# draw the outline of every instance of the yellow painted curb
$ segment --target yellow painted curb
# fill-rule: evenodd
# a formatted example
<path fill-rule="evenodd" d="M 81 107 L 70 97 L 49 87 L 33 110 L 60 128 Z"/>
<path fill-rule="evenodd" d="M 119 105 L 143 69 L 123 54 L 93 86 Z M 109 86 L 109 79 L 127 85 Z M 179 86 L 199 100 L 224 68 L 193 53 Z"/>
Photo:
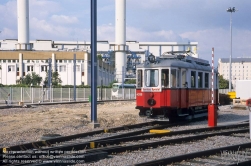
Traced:
<path fill-rule="evenodd" d="M 95 148 L 95 142 L 90 142 L 90 147 L 91 149 Z"/>
<path fill-rule="evenodd" d="M 154 130 L 149 130 L 150 133 L 160 134 L 165 133 L 169 133 L 171 131 L 169 130 L 158 130 L 152 129 Z"/>

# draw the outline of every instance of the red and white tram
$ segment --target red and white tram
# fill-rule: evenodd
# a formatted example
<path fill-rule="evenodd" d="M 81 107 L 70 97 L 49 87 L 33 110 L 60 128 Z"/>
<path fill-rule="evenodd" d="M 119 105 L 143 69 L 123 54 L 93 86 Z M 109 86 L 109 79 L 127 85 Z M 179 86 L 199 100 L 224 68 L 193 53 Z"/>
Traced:
<path fill-rule="evenodd" d="M 214 103 L 217 104 L 218 98 L 218 79 L 216 70 L 214 73 L 214 88 L 211 83 L 212 79 L 212 68 L 207 60 L 196 58 L 191 56 L 186 52 L 176 51 L 178 52 L 168 52 L 157 58 L 152 54 L 148 56 L 148 61 L 144 62 L 143 64 L 137 65 L 136 88 L 136 109 L 140 109 L 139 115 L 142 116 L 154 117 L 158 116 L 162 117 L 166 117 L 172 120 L 176 119 L 178 117 L 194 117 L 198 112 L 202 113 L 203 112 L 207 114 L 208 104 L 212 103 L 212 87 L 214 90 Z"/>

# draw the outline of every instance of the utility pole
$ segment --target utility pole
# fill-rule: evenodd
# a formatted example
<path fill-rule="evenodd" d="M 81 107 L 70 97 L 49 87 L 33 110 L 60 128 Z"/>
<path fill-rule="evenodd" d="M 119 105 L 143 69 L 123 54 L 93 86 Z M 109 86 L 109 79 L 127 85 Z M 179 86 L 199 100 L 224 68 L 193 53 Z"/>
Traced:
<path fill-rule="evenodd" d="M 232 61 L 232 13 L 238 10 L 235 9 L 235 7 L 229 7 L 227 10 L 227 12 L 230 12 L 230 51 L 229 66 L 229 92 L 231 92 L 231 87 L 232 89 L 231 85 L 233 84 L 231 82 L 232 80 L 231 74 L 232 70 L 231 72 L 232 68 L 231 70 L 232 64 L 231 65 Z"/>

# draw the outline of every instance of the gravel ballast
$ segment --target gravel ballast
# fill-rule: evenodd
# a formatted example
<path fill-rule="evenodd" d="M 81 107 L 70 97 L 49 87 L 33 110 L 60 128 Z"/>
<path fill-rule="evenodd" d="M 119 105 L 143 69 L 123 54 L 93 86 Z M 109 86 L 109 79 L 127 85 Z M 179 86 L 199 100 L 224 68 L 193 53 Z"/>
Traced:
<path fill-rule="evenodd" d="M 135 109 L 135 102 L 129 101 L 122 102 L 111 102 L 103 104 L 98 104 L 97 108 L 98 116 L 98 121 L 101 127 L 93 129 L 88 125 L 90 122 L 90 109 L 91 111 L 90 103 L 51 105 L 40 105 L 33 108 L 22 108 L 0 109 L 0 118 L 1 122 L 0 129 L 0 147 L 6 147 L 40 140 L 41 137 L 46 134 L 59 134 L 63 136 L 69 135 L 107 128 L 122 126 L 124 125 L 140 123 L 148 121 L 144 118 L 138 117 L 138 110 Z M 201 151 L 207 149 L 216 148 L 222 146 L 227 146 L 241 143 L 250 142 L 249 135 L 247 132 L 243 137 L 223 136 L 217 136 L 195 142 L 191 142 L 183 145 L 172 145 L 141 151 L 126 152 L 126 153 L 115 155 L 111 155 L 110 158 L 106 159 L 90 164 L 83 164 L 86 165 L 128 165 L 181 154 L 192 152 Z M 217 121 L 219 125 L 230 123 L 237 123 L 238 121 L 249 120 L 249 110 L 233 109 L 229 106 L 221 106 L 218 112 L 218 117 Z M 177 126 L 169 129 L 175 131 L 180 130 L 187 130 L 196 128 L 207 127 L 208 123 L 207 120 L 195 122 L 185 126 Z"/>

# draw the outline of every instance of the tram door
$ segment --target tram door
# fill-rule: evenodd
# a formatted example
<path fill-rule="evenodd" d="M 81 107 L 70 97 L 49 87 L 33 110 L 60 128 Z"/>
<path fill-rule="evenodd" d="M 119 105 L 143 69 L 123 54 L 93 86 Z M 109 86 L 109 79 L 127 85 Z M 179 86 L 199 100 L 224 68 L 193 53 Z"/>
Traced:
<path fill-rule="evenodd" d="M 187 79 L 187 71 L 188 70 L 184 69 L 179 70 L 181 71 L 181 78 L 180 93 L 180 107 L 182 108 L 186 108 L 188 104 L 188 83 L 186 79 Z"/>
<path fill-rule="evenodd" d="M 161 74 L 161 81 L 163 96 L 163 105 L 169 105 L 171 104 L 167 102 L 171 100 L 167 97 L 171 95 L 168 94 L 167 88 L 169 88 L 169 69 L 162 69 Z"/>

